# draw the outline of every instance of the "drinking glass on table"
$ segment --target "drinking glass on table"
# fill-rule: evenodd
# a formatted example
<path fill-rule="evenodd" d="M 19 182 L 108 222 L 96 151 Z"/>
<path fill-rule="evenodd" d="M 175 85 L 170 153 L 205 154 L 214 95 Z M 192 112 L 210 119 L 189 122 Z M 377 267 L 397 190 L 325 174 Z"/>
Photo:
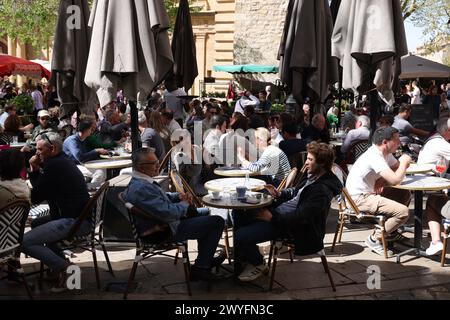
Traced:
<path fill-rule="evenodd" d="M 445 159 L 444 158 L 440 158 L 436 163 L 436 167 L 435 168 L 436 170 L 439 174 L 441 178 L 444 176 L 447 169 L 447 164 Z"/>

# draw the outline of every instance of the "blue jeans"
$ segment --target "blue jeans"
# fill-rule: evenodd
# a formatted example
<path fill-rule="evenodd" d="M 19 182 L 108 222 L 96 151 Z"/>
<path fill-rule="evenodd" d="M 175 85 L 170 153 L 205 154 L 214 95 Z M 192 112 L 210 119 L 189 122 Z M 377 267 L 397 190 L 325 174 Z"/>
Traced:
<path fill-rule="evenodd" d="M 246 259 L 245 260 L 255 266 L 259 265 L 263 263 L 263 257 L 260 252 L 257 245 L 259 243 L 260 243 L 274 239 L 275 231 L 273 224 L 269 222 L 257 220 L 249 225 L 240 228 L 235 232 L 234 237 L 235 252 L 242 260 Z"/>
<path fill-rule="evenodd" d="M 182 220 L 181 220 L 175 235 L 175 241 L 196 240 L 198 241 L 198 255 L 195 263 L 198 267 L 207 269 L 211 268 L 211 264 L 218 244 L 224 229 L 224 220 L 218 216 L 200 216 Z"/>
<path fill-rule="evenodd" d="M 55 244 L 60 241 L 66 238 L 73 224 L 75 223 L 76 219 L 72 218 L 61 218 L 63 219 L 53 220 L 35 227 L 24 235 L 22 250 L 23 253 L 41 261 L 55 272 L 60 271 L 66 267 L 67 263 L 65 260 L 57 250 Z M 90 231 L 90 222 L 84 221 L 77 233 L 77 236 L 87 235 Z"/>

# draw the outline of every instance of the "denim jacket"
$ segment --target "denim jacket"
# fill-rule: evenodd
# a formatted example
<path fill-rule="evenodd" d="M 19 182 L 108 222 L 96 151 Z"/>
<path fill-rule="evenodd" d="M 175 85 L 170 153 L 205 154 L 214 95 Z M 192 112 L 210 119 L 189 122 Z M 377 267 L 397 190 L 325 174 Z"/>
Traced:
<path fill-rule="evenodd" d="M 153 179 L 145 175 L 135 171 L 133 171 L 133 176 L 127 188 L 124 193 L 124 197 L 126 201 L 131 203 L 141 209 L 149 212 L 169 224 L 173 234 L 175 235 L 181 218 L 186 216 L 189 205 L 187 202 L 179 202 L 178 193 L 167 193 L 162 190 L 161 187 L 153 183 Z M 144 232 L 147 228 L 146 222 L 142 220 L 138 221 L 139 232 Z"/>

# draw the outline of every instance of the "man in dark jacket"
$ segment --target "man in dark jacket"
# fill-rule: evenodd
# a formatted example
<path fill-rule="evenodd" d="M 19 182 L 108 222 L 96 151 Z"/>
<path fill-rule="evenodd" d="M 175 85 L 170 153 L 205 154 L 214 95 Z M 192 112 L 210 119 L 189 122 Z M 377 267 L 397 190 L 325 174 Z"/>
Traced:
<path fill-rule="evenodd" d="M 309 142 L 314 141 L 318 141 L 326 143 L 329 143 L 330 139 L 330 136 L 326 126 L 326 120 L 324 116 L 320 114 L 316 114 L 312 119 L 311 124 L 306 128 L 305 128 L 301 134 L 302 138 L 309 143 Z"/>
<path fill-rule="evenodd" d="M 332 198 L 341 192 L 342 186 L 339 180 L 331 171 L 334 158 L 334 152 L 327 144 L 312 142 L 307 147 L 308 153 L 306 163 L 308 172 L 296 187 L 283 190 L 279 192 L 271 185 L 265 186 L 277 201 L 272 208 L 263 208 L 256 213 L 255 218 L 252 222 L 238 229 L 235 235 L 235 243 L 237 255 L 247 260 L 248 264 L 238 278 L 242 281 L 252 281 L 269 271 L 256 244 L 273 239 L 278 236 L 294 239 L 295 253 L 301 255 L 313 254 L 323 249 L 323 239 L 325 235 L 326 220 Z"/>
<path fill-rule="evenodd" d="M 29 175 L 32 186 L 31 197 L 32 204 L 47 201 L 50 207 L 50 216 L 32 224 L 33 229 L 24 235 L 22 251 L 26 254 L 41 261 L 53 271 L 61 273 L 61 279 L 63 279 L 65 270 L 69 265 L 55 244 L 59 241 L 66 238 L 70 229 L 89 200 L 89 195 L 84 177 L 78 169 L 74 162 L 67 158 L 62 151 L 62 141 L 57 133 L 44 133 L 37 138 L 36 155 L 30 159 L 30 171 Z M 88 234 L 90 230 L 90 223 L 86 220 L 80 227 L 78 235 Z M 66 283 L 59 283 L 60 287 Z"/>

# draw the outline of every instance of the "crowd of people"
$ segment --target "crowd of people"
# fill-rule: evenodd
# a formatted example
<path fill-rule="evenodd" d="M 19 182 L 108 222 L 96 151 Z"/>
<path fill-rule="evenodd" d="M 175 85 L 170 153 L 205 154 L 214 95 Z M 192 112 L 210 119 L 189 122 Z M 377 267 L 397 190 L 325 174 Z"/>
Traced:
<path fill-rule="evenodd" d="M 366 101 L 361 109 L 354 106 L 336 123 L 336 113 L 332 109 L 330 116 L 316 112 L 311 118 L 309 105 L 297 106 L 297 112 L 272 112 L 268 92 L 262 91 L 256 96 L 248 90 L 243 90 L 233 109 L 226 101 L 187 99 L 184 91 L 168 83 L 153 92 L 138 114 L 138 127 L 143 148 L 133 153 L 132 179 L 125 194 L 125 200 L 153 213 L 168 223 L 176 240 L 198 239 L 198 256 L 190 274 L 193 280 L 211 280 L 210 269 L 223 263 L 224 255 L 214 256 L 225 223 L 221 217 L 210 215 L 208 209 L 195 208 L 193 200 L 188 194 L 166 193 L 153 179 L 160 171 L 160 163 L 170 153 L 169 170 L 178 170 L 199 197 L 207 193 L 204 183 L 217 177 L 213 170 L 220 166 L 233 166 L 246 168 L 265 181 L 267 190 L 276 200 L 273 206 L 245 215 L 245 222 L 237 217 L 236 252 L 248 263 L 239 277 L 242 281 L 253 281 L 268 270 L 256 245 L 280 234 L 293 236 L 296 241 L 296 253 L 315 252 L 323 248 L 324 226 L 332 198 L 344 187 L 331 170 L 334 162 L 345 163 L 347 154 L 357 142 L 370 140 L 370 105 Z M 103 107 L 98 106 L 91 114 L 74 114 L 75 125 L 68 119 L 63 123 L 51 109 L 55 108 L 39 89 L 32 87 L 31 95 L 35 102 L 36 126 L 21 150 L 13 149 L 0 152 L 0 209 L 17 197 L 36 203 L 47 201 L 50 206 L 50 216 L 35 220 L 23 239 L 22 252 L 43 262 L 59 277 L 55 290 L 64 288 L 63 275 L 70 264 L 54 244 L 65 236 L 89 199 L 88 190 L 102 184 L 107 179 L 104 170 L 89 170 L 82 164 L 108 154 L 115 146 L 130 147 L 130 107 L 120 91 L 116 100 Z M 449 102 L 447 92 L 440 94 L 436 132 L 429 132 L 416 128 L 408 122 L 411 112 L 411 104 L 417 103 L 417 84 L 412 82 L 411 99 L 402 103 L 395 116 L 388 114 L 381 117 L 371 138 L 372 145 L 352 165 L 345 185 L 358 207 L 368 214 L 382 213 L 386 215 L 385 232 L 389 241 L 395 241 L 399 238 L 397 230 L 409 220 L 410 193 L 389 187 L 401 182 L 412 159 L 405 153 L 399 157 L 398 150 L 415 136 L 426 139 L 417 163 L 435 163 L 440 157 L 450 161 L 450 115 L 442 105 Z M 432 237 L 427 253 L 431 255 L 443 250 L 440 235 L 441 208 L 447 217 L 450 205 L 446 195 L 429 196 L 426 210 Z M 294 167 L 302 168 L 304 164 L 307 173 L 295 187 L 280 191 L 276 189 Z M 2 135 L 11 135 L 9 123 L 17 121 L 16 106 L 9 102 L 0 116 Z M 380 231 L 376 229 L 364 242 L 374 253 L 383 254 Z M 339 124 L 346 135 L 339 151 L 329 144 L 334 135 L 332 124 Z M 144 236 L 151 226 L 140 220 L 139 232 Z M 13 91 L 7 85 L 3 97 L 11 97 Z M 78 230 L 81 235 L 89 232 L 87 223 Z M 33 127 L 19 125 L 17 131 L 30 131 Z M 22 178 L 28 178 L 32 186 L 31 192 Z M 66 136 L 64 126 L 71 127 L 70 134 Z M 0 144 L 9 145 L 8 139 L 0 140 Z M 436 95 L 435 88 L 430 88 L 430 96 Z"/>

